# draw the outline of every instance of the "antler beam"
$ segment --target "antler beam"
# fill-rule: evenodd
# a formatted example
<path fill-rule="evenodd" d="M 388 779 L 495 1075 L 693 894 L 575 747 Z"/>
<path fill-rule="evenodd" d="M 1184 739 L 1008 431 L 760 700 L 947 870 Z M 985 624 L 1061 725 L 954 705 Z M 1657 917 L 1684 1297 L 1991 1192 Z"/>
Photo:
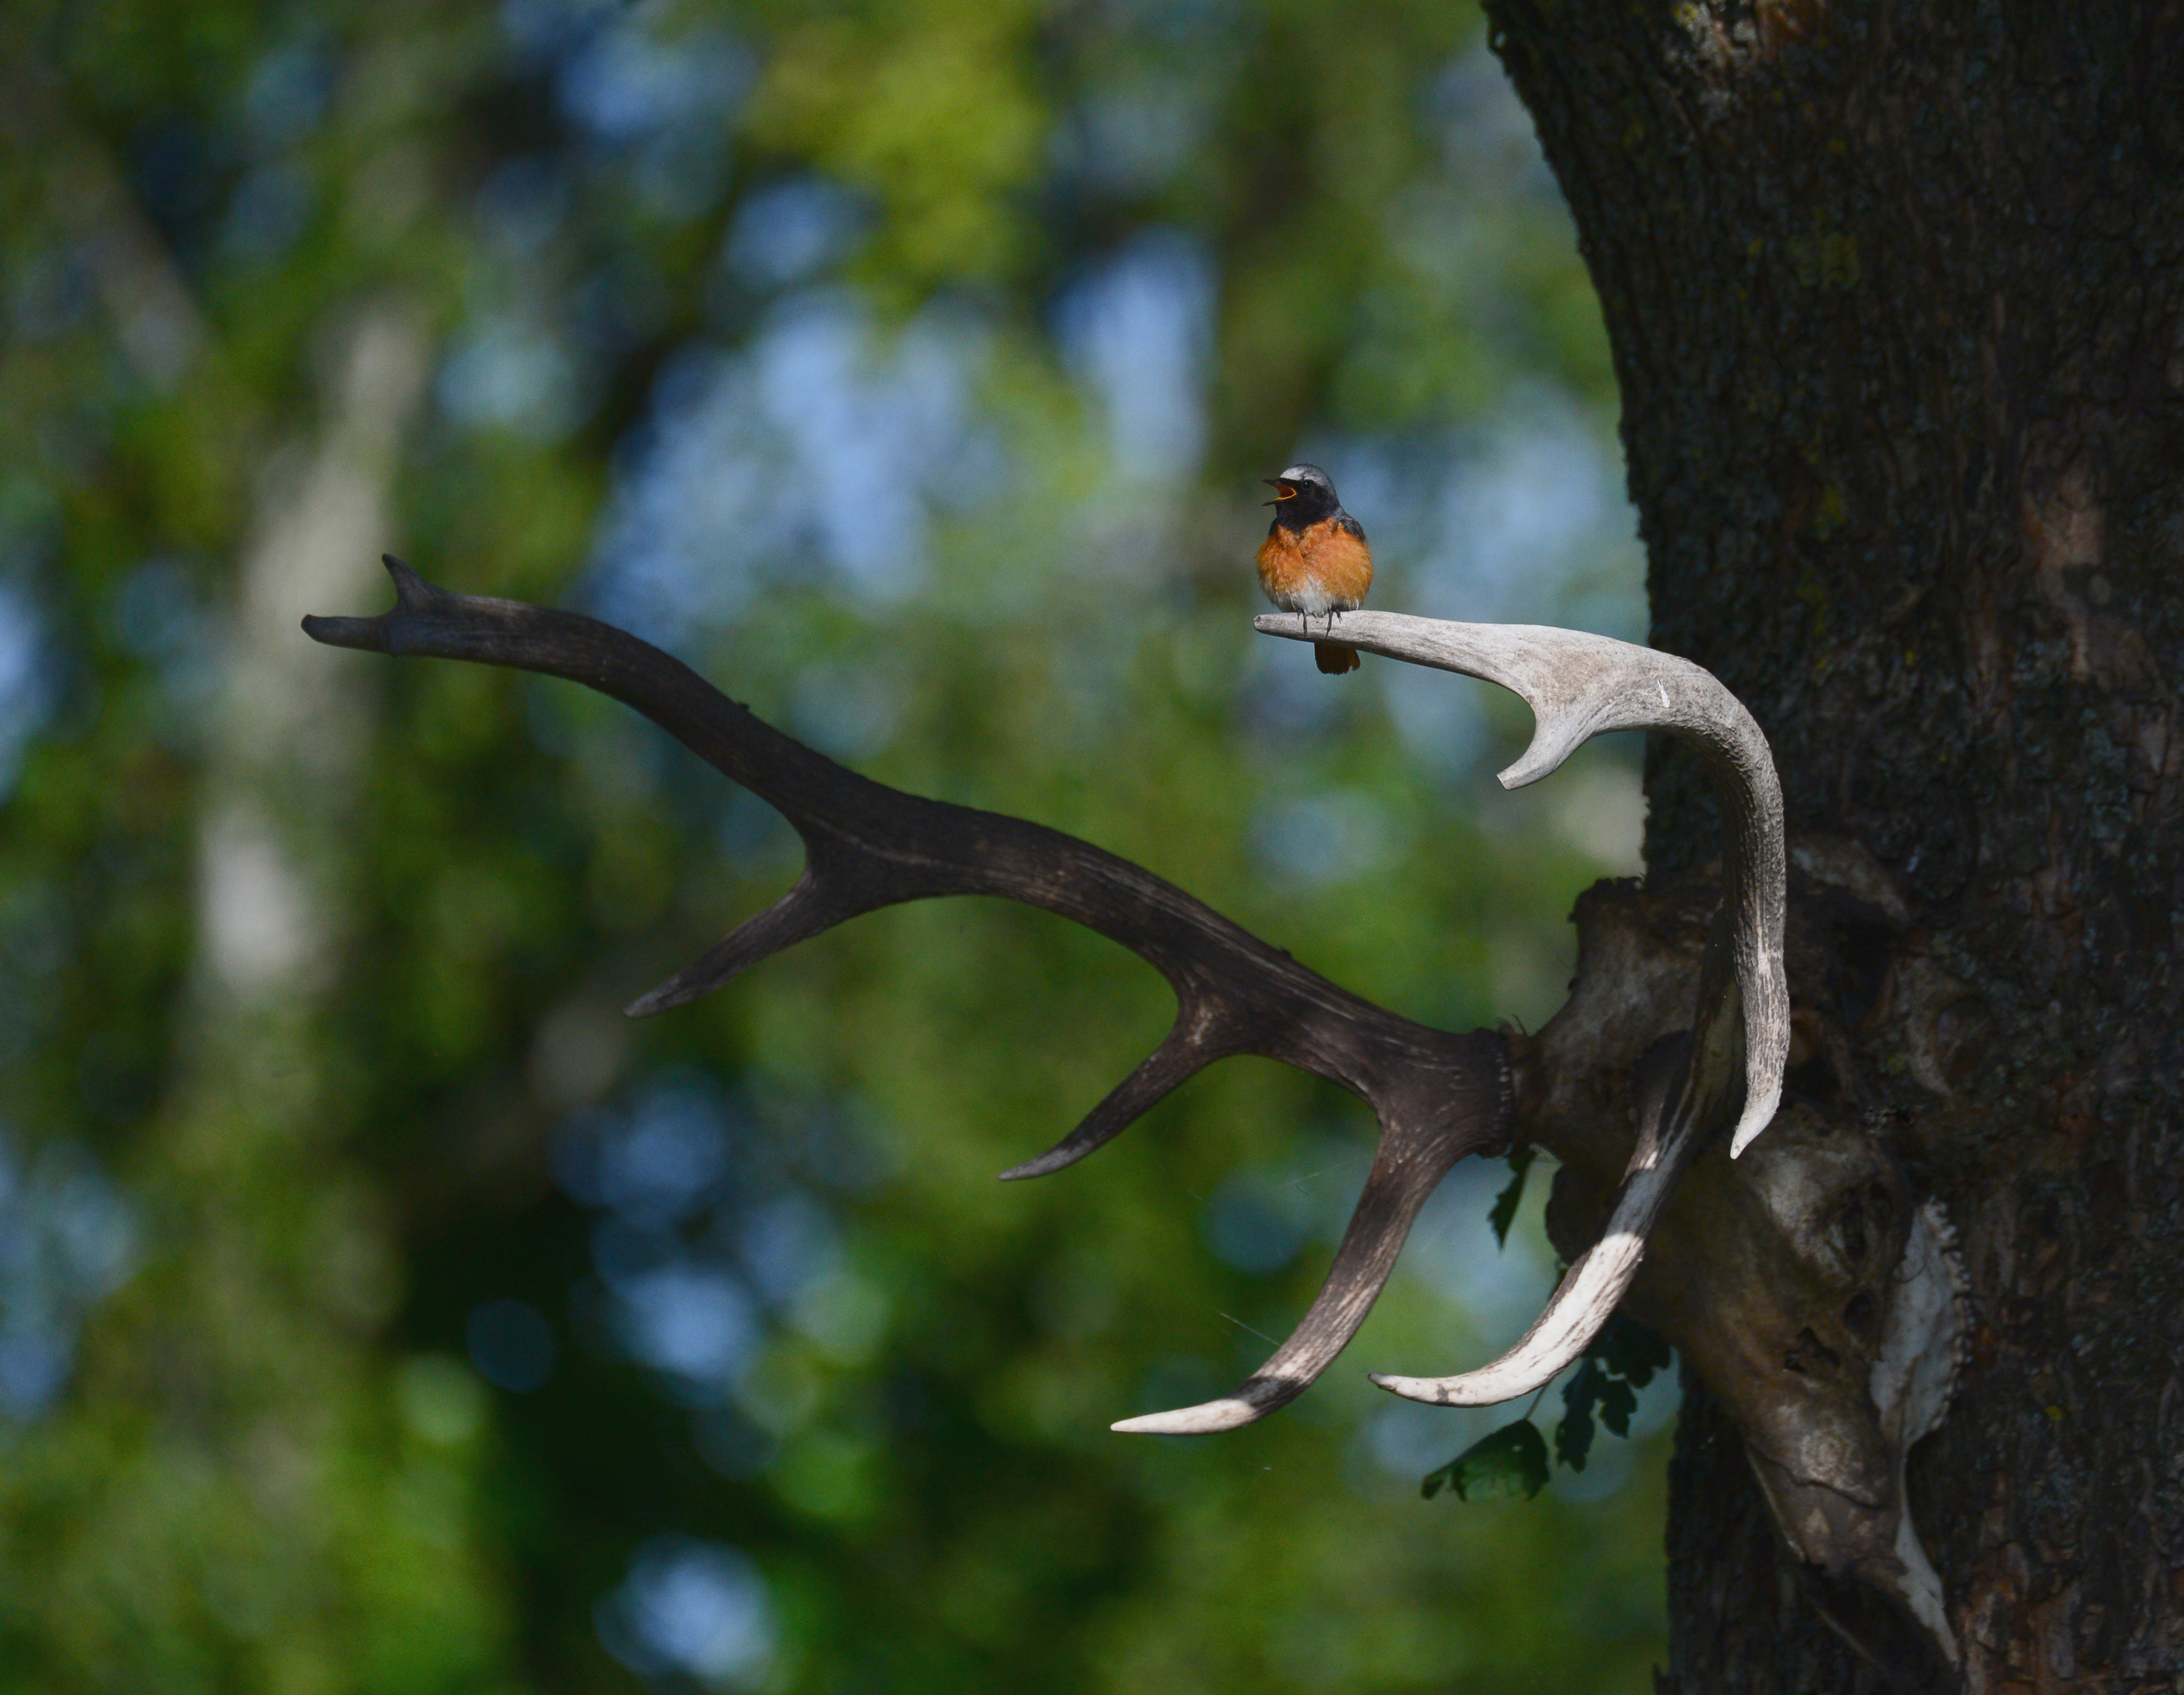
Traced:
<path fill-rule="evenodd" d="M 1170 1035 L 1059 1145 L 1003 1175 L 1029 1178 L 1061 1169 L 1104 1144 L 1195 1072 L 1223 1057 L 1249 1053 L 1279 1060 L 1342 1085 L 1372 1106 L 1382 1129 L 1376 1161 L 1324 1285 L 1290 1340 L 1234 1395 L 1203 1405 L 1125 1421 L 1117 1429 L 1173 1433 L 1228 1429 L 1251 1421 L 1301 1394 L 1348 1341 L 1378 1297 L 1418 1209 L 1443 1175 L 1466 1154 L 1505 1146 L 1511 1135 L 1512 1092 L 1505 1041 L 1490 1030 L 1457 1035 L 1418 1024 L 1346 992 L 1150 872 L 1096 847 L 1034 822 L 907 795 L 859 776 L 766 725 L 677 660 L 625 632 L 580 615 L 439 590 L 390 556 L 397 606 L 379 617 L 307 617 L 304 632 L 330 646 L 465 660 L 568 678 L 623 701 L 783 812 L 805 841 L 808 865 L 789 893 L 628 1010 L 641 1016 L 688 1003 L 773 954 L 861 913 L 908 900 L 950 895 L 998 895 L 1059 913 L 1120 943 L 1162 971 L 1178 998 Z"/>

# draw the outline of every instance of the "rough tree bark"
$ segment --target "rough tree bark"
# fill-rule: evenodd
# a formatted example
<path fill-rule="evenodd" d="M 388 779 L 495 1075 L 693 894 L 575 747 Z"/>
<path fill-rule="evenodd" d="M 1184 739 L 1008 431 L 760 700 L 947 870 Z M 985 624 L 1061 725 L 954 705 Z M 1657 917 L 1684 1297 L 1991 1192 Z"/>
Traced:
<path fill-rule="evenodd" d="M 1774 744 L 1791 828 L 1860 841 L 1894 877 L 1915 921 L 1877 975 L 1877 998 L 1923 996 L 1922 1050 L 1853 1040 L 1856 1090 L 1924 1192 L 1941 1197 L 1962 1231 L 1975 1314 L 1972 1365 L 1947 1424 L 1913 1458 L 1914 1513 L 1948 1591 L 1972 1692 L 2176 1690 L 2184 1670 L 2184 1035 L 2170 956 L 2183 878 L 2184 678 L 2184 4 L 2024 1 L 1487 0 L 1496 42 L 1569 198 L 1615 350 L 1632 492 L 1649 553 L 1655 644 L 1707 665 L 1749 704 Z M 1877 1686 L 1821 1624 L 1783 1560 L 1734 1433 L 1695 1387 L 1674 1463 L 1670 1532 L 1674 1695 L 1839 1695 Z M 1719 839 L 1704 783 L 1688 759 L 1658 748 L 1647 767 L 1653 872 L 1685 870 Z"/>

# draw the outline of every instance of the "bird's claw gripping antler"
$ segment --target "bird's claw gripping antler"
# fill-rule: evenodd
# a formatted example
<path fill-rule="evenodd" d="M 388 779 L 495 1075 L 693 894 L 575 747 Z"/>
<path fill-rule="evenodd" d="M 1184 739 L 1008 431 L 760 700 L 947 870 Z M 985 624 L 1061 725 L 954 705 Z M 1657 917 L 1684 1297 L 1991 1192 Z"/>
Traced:
<path fill-rule="evenodd" d="M 1450 1034 L 1412 1023 L 1341 990 L 1152 873 L 1092 845 L 1030 822 L 913 796 L 861 778 L 765 724 L 677 661 L 627 633 L 582 616 L 441 590 L 389 557 L 398 605 L 379 617 L 308 617 L 305 632 L 331 646 L 472 661 L 569 678 L 624 701 L 783 813 L 806 844 L 807 867 L 788 894 L 629 1009 L 640 1016 L 688 1003 L 762 960 L 854 916 L 904 901 L 945 895 L 998 895 L 1059 913 L 1128 947 L 1163 973 L 1178 1001 L 1170 1035 L 1060 1144 L 1003 1175 L 1043 1176 L 1090 1153 L 1207 1063 L 1245 1052 L 1280 1060 L 1341 1084 L 1371 1105 L 1381 1125 L 1379 1153 L 1324 1285 L 1290 1340 L 1234 1395 L 1201 1405 L 1123 1421 L 1117 1430 L 1162 1433 L 1207 1432 L 1250 1423 L 1301 1393 L 1345 1346 L 1375 1301 L 1423 1202 L 1458 1159 L 1507 1146 L 1513 1129 L 1507 1044 L 1494 1031 Z M 1372 651 L 1485 677 L 1522 694 L 1540 719 L 1531 750 L 1502 779 L 1512 787 L 1546 774 L 1590 735 L 1618 728 L 1659 728 L 1692 741 L 1722 779 L 1730 804 L 1730 900 L 1702 979 L 1692 1034 L 1646 1088 L 1639 1140 L 1602 1242 L 1581 1257 L 1524 1342 L 1485 1371 L 1448 1380 L 1381 1380 L 1398 1391 L 1437 1401 L 1498 1401 L 1540 1386 L 1580 1353 L 1630 1282 L 1652 1222 L 1682 1166 L 1743 1101 L 1737 1147 L 1763 1127 L 1779 1096 L 1788 1022 L 1781 965 L 1783 851 L 1779 794 L 1763 738 L 1728 692 L 1697 666 L 1641 648 L 1555 629 L 1462 625 L 1362 611 L 1344 618 L 1344 640 Z"/>

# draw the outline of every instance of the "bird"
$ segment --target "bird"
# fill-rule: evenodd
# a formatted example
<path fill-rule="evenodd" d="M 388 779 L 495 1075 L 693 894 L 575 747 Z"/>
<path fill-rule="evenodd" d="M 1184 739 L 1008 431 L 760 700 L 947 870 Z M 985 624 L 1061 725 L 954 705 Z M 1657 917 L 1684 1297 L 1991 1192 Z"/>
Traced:
<path fill-rule="evenodd" d="M 1373 577 L 1371 552 L 1362 526 L 1343 509 L 1331 479 L 1322 468 L 1301 463 L 1263 481 L 1276 490 L 1273 520 L 1256 557 L 1262 588 L 1277 609 L 1299 613 L 1307 632 L 1313 615 L 1325 615 L 1330 633 L 1337 614 L 1360 607 Z M 1315 661 L 1322 673 L 1340 674 L 1359 668 L 1361 661 L 1356 648 L 1333 642 L 1314 642 Z"/>

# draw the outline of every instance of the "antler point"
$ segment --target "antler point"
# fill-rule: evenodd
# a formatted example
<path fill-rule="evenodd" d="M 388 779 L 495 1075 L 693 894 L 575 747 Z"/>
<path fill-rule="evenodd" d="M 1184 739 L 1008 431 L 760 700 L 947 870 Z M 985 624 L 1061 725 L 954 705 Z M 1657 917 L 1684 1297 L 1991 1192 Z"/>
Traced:
<path fill-rule="evenodd" d="M 1193 1406 L 1151 1413 L 1116 1422 L 1109 1426 L 1112 1431 L 1126 1434 L 1178 1435 L 1210 1434 L 1235 1429 L 1256 1421 L 1264 1410 L 1239 1397 L 1228 1397 Z"/>

